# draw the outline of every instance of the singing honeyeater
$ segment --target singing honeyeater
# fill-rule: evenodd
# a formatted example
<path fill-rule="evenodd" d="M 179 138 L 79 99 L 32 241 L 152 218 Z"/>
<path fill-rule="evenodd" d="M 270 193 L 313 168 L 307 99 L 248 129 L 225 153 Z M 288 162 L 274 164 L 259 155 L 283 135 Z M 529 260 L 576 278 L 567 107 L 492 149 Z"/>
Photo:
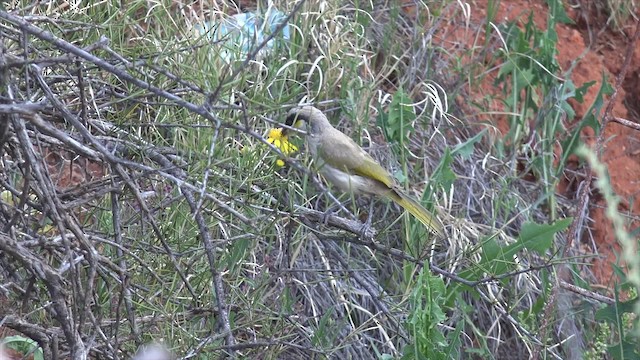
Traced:
<path fill-rule="evenodd" d="M 438 235 L 443 235 L 443 224 L 419 203 L 407 195 L 399 188 L 390 174 L 349 137 L 332 126 L 325 115 L 318 109 L 312 106 L 304 106 L 293 109 L 289 112 L 285 122 L 289 126 L 306 129 L 308 147 L 321 174 L 336 187 L 342 191 L 356 194 L 361 193 L 383 197 L 391 199 L 408 211 L 424 224 L 430 231 Z"/>

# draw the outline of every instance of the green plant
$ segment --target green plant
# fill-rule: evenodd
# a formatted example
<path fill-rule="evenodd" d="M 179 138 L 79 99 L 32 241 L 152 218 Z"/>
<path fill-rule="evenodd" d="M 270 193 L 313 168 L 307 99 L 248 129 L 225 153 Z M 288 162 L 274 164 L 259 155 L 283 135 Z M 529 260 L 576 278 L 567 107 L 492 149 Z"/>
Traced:
<path fill-rule="evenodd" d="M 416 278 L 413 291 L 409 295 L 410 312 L 406 324 L 411 336 L 411 342 L 403 348 L 402 359 L 444 359 L 457 358 L 460 350 L 460 337 L 461 326 L 445 335 L 441 328 L 447 317 L 444 311 L 445 299 L 445 285 L 443 279 L 434 275 L 423 267 Z"/>
<path fill-rule="evenodd" d="M 557 47 L 558 37 L 554 26 L 559 23 L 568 24 L 572 21 L 566 14 L 561 3 L 556 0 L 548 0 L 550 11 L 547 21 L 547 27 L 543 30 L 538 29 L 531 13 L 521 30 L 516 22 L 511 22 L 499 27 L 500 34 L 504 40 L 504 48 L 500 53 L 505 62 L 501 66 L 495 81 L 503 90 L 505 106 L 510 115 L 509 132 L 498 149 L 511 148 L 511 156 L 519 160 L 523 167 L 518 176 L 525 176 L 531 173 L 544 184 L 545 190 L 537 203 L 546 203 L 552 220 L 557 219 L 555 191 L 568 159 L 580 141 L 581 130 L 586 126 L 596 129 L 597 123 L 589 110 L 583 120 L 574 124 L 575 114 L 569 100 L 583 102 L 583 95 L 595 82 L 588 82 L 578 88 L 568 79 L 571 70 L 564 74 L 564 79 L 558 76 L 560 68 L 557 62 Z M 555 147 L 558 141 L 561 145 L 561 161 L 556 161 L 557 150 Z M 597 107 L 601 106 L 601 102 L 597 99 L 593 106 Z M 603 85 L 601 92 L 607 93 L 607 85 Z"/>
<path fill-rule="evenodd" d="M 602 352 L 604 349 L 614 360 L 631 359 L 640 359 L 640 345 L 638 333 L 640 319 L 635 311 L 640 301 L 636 293 L 634 297 L 627 301 L 621 301 L 616 297 L 616 304 L 609 305 L 597 311 L 595 319 L 600 322 L 599 326 L 609 329 L 610 333 L 614 334 L 617 336 L 607 338 L 599 339 L 600 346 L 598 351 Z M 615 291 L 616 295 L 620 292 L 620 288 L 616 287 Z"/>

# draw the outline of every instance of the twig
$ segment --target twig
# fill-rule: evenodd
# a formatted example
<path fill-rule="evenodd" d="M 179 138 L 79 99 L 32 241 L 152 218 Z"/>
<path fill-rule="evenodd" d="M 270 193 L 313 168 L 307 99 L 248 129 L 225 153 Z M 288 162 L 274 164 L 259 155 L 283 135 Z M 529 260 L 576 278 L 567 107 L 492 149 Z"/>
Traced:
<path fill-rule="evenodd" d="M 611 121 L 616 122 L 623 125 L 636 130 L 640 131 L 640 124 L 631 121 L 623 118 L 613 116 L 608 119 Z"/>
<path fill-rule="evenodd" d="M 0 234 L 0 250 L 16 259 L 35 276 L 41 279 L 46 286 L 50 294 L 58 321 L 59 321 L 66 339 L 71 349 L 71 358 L 77 360 L 86 359 L 87 350 L 81 337 L 74 325 L 74 318 L 65 302 L 63 280 L 56 271 L 18 243 L 4 234 Z M 39 335 L 35 339 L 42 339 Z"/>
<path fill-rule="evenodd" d="M 183 194 L 189 205 L 197 223 L 203 241 L 209 264 L 210 270 L 214 280 L 214 285 L 218 309 L 219 321 L 226 334 L 226 345 L 232 346 L 236 343 L 231 328 L 229 317 L 229 310 L 225 300 L 225 294 L 222 276 L 216 267 L 217 263 L 213 241 L 206 222 L 198 208 L 192 191 L 182 187 Z M 216 329 L 212 328 L 212 334 L 213 336 Z"/>
<path fill-rule="evenodd" d="M 358 221 L 349 219 L 334 215 L 326 215 L 325 213 L 311 209 L 302 207 L 298 207 L 297 209 L 303 217 L 307 218 L 315 223 L 319 223 L 326 221 L 327 224 L 352 233 L 358 235 L 362 234 L 362 231 L 364 224 Z M 371 240 L 376 236 L 377 232 L 373 227 L 366 227 L 364 236 L 367 240 Z"/>
<path fill-rule="evenodd" d="M 130 276 L 126 273 L 119 274 L 121 283 L 121 295 L 118 302 L 124 302 L 130 329 L 136 341 L 137 346 L 141 346 L 141 336 L 137 321 L 135 314 L 131 290 L 129 286 L 129 282 Z M 120 198 L 118 192 L 111 192 L 111 204 L 113 219 L 114 241 L 119 245 L 116 249 L 116 254 L 120 260 L 119 263 L 120 268 L 126 270 L 127 268 L 127 261 L 123 249 L 123 230 L 120 207 Z M 115 348 L 119 348 L 119 339 L 120 331 L 115 331 L 114 338 Z M 120 303 L 117 309 L 116 323 L 118 322 Z"/>
<path fill-rule="evenodd" d="M 197 299 L 195 291 L 188 280 L 186 275 L 172 251 L 156 220 L 151 216 L 150 211 L 138 188 L 128 174 L 123 168 L 120 160 L 109 151 L 103 144 L 98 141 L 82 123 L 69 110 L 54 94 L 50 87 L 42 77 L 40 71 L 33 71 L 34 76 L 47 97 L 54 106 L 63 116 L 82 136 L 85 140 L 96 148 L 101 153 L 101 157 L 113 164 L 114 169 L 122 178 L 134 195 L 143 212 L 148 215 L 149 222 L 154 232 L 164 247 L 176 271 L 180 276 L 193 298 Z M 177 175 L 183 179 L 187 176 L 179 172 Z M 76 234 L 80 241 L 84 238 L 80 235 Z M 37 69 L 37 66 L 31 65 L 30 67 Z M 88 260 L 91 261 L 91 254 Z M 172 172 L 176 172 L 175 167 Z"/>
<path fill-rule="evenodd" d="M 615 304 L 615 299 L 605 296 L 599 294 L 592 291 L 587 290 L 566 282 L 567 281 L 560 281 L 559 286 L 564 289 L 571 291 L 578 294 L 598 301 L 606 304 L 611 305 Z"/>

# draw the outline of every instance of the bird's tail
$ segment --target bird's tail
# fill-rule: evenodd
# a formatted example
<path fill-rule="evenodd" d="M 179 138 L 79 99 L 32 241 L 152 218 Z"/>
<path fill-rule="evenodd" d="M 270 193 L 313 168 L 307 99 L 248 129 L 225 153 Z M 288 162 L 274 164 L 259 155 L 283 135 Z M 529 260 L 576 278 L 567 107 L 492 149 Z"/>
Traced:
<path fill-rule="evenodd" d="M 427 227 L 429 231 L 439 236 L 444 235 L 443 225 L 438 218 L 425 209 L 420 203 L 398 190 L 393 190 L 389 192 L 388 197 L 408 211 Z"/>

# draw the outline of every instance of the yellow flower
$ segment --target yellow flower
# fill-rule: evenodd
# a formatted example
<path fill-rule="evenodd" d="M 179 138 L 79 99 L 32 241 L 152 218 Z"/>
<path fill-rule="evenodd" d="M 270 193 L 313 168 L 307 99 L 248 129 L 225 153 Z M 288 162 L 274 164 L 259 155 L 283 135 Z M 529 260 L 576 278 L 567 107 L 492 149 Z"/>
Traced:
<path fill-rule="evenodd" d="M 295 145 L 289 142 L 287 135 L 283 133 L 283 128 L 275 128 L 270 130 L 269 131 L 267 141 L 268 143 L 272 144 L 279 149 L 284 155 L 288 155 L 297 151 L 299 149 Z M 285 165 L 284 161 L 279 158 L 276 162 L 277 165 L 281 167 Z"/>

